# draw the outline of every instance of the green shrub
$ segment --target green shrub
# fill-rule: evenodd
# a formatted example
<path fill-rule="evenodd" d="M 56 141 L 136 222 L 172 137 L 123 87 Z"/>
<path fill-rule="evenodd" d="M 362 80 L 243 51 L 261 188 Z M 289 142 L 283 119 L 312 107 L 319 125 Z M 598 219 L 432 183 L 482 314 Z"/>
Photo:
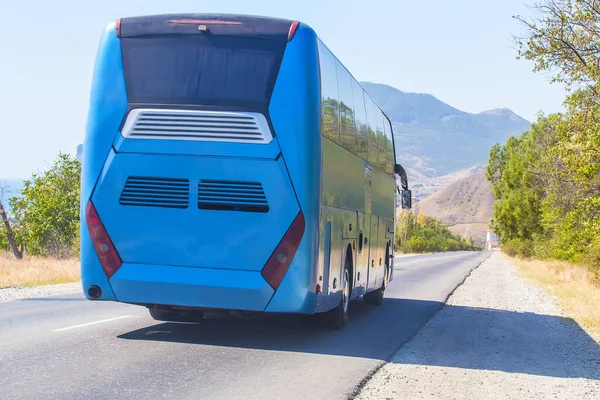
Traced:
<path fill-rule="evenodd" d="M 396 232 L 397 248 L 404 253 L 416 253 L 441 252 L 467 250 L 481 250 L 481 249 L 459 235 L 455 235 L 434 218 L 428 217 L 422 214 L 415 215 L 409 212 L 403 212 L 400 216 Z"/>

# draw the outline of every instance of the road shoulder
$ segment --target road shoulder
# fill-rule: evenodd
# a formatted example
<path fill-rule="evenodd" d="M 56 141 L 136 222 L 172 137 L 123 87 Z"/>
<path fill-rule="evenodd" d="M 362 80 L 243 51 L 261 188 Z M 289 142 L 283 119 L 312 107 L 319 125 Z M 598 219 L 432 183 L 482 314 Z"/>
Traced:
<path fill-rule="evenodd" d="M 594 399 L 600 392 L 600 346 L 572 320 L 567 318 L 551 297 L 518 275 L 513 265 L 500 254 L 495 253 L 472 273 L 448 300 L 447 305 L 406 345 L 368 381 L 356 398 L 363 400 L 388 399 L 508 399 L 523 398 Z"/>
<path fill-rule="evenodd" d="M 25 299 L 30 298 L 38 298 L 64 294 L 82 293 L 81 282 L 75 282 L 73 283 L 25 287 L 18 286 L 0 289 L 0 301 Z"/>

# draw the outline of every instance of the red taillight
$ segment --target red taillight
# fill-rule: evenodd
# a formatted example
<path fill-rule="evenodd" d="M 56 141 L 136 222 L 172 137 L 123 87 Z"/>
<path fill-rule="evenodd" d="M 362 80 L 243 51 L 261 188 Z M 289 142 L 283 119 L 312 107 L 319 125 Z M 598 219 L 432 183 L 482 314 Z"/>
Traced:
<path fill-rule="evenodd" d="M 295 21 L 291 24 L 288 36 L 288 42 L 290 42 L 293 38 L 296 32 L 299 25 L 299 21 Z"/>
<path fill-rule="evenodd" d="M 289 267 L 294 257 L 304 233 L 305 227 L 305 221 L 303 213 L 301 211 L 297 216 L 266 264 L 262 271 L 262 276 L 276 291 L 279 286 Z"/>
<path fill-rule="evenodd" d="M 122 262 L 96 211 L 96 210 L 91 201 L 89 201 L 86 208 L 86 222 L 93 244 L 103 269 L 107 277 L 109 278 L 121 267 Z"/>
<path fill-rule="evenodd" d="M 118 38 L 121 38 L 121 18 L 120 18 L 116 20 L 116 34 Z"/>

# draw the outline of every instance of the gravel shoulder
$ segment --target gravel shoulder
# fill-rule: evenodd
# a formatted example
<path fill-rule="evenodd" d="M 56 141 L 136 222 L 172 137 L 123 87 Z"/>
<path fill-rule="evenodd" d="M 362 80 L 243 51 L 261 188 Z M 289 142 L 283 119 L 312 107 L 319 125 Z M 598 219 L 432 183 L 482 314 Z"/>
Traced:
<path fill-rule="evenodd" d="M 514 266 L 500 254 L 495 253 L 472 273 L 447 301 L 447 305 L 407 344 L 367 382 L 356 398 L 360 400 L 403 399 L 600 399 L 600 346 L 556 305 L 554 299 L 516 274 Z"/>
<path fill-rule="evenodd" d="M 47 297 L 55 295 L 68 294 L 82 292 L 81 282 L 77 282 L 73 283 L 30 287 L 13 287 L 0 289 L 0 301 L 15 300 L 29 298 Z"/>

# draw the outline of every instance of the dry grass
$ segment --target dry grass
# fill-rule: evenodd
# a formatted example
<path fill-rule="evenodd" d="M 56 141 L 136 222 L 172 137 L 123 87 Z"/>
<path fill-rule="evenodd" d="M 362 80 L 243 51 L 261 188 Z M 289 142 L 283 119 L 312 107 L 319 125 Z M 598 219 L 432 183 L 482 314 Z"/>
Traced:
<path fill-rule="evenodd" d="M 9 254 L 0 252 L 0 289 L 15 286 L 37 286 L 51 284 L 57 284 L 75 282 L 80 280 L 80 265 L 79 260 L 75 259 L 63 260 L 25 256 L 23 260 L 16 260 Z"/>
<path fill-rule="evenodd" d="M 588 331 L 595 339 L 600 341 L 600 286 L 594 282 L 594 274 L 584 266 L 573 265 L 566 262 L 554 261 L 550 262 L 537 260 L 522 260 L 513 258 L 512 261 L 517 265 L 519 273 L 535 283 L 551 295 L 557 297 L 559 304 L 567 314 Z"/>

